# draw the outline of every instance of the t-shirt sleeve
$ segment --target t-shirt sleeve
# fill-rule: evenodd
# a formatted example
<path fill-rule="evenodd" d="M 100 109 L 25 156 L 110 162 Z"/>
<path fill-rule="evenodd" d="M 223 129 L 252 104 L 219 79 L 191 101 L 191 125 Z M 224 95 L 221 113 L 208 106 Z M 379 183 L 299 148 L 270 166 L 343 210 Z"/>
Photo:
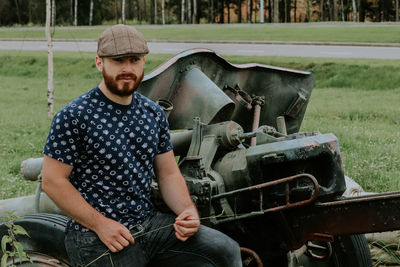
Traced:
<path fill-rule="evenodd" d="M 169 151 L 173 149 L 172 142 L 171 144 L 170 137 L 170 133 L 168 121 L 164 113 L 161 108 L 157 113 L 160 119 L 159 123 L 160 129 L 159 128 L 160 135 L 157 154 L 161 154 Z"/>
<path fill-rule="evenodd" d="M 80 125 L 78 119 L 73 116 L 67 109 L 63 109 L 54 117 L 46 143 L 43 152 L 44 154 L 57 160 L 70 165 L 74 165 L 78 156 L 78 151 L 80 140 Z"/>

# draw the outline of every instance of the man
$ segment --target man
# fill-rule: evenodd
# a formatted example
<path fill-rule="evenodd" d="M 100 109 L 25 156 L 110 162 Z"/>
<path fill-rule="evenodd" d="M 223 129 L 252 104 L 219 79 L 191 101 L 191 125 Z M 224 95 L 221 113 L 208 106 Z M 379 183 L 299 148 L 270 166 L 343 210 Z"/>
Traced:
<path fill-rule="evenodd" d="M 241 266 L 240 251 L 237 243 L 218 231 L 200 225 L 199 215 L 190 197 L 184 180 L 174 159 L 167 120 L 161 108 L 153 102 L 135 91 L 144 77 L 145 55 L 149 52 L 146 42 L 141 34 L 132 27 L 117 25 L 105 30 L 99 39 L 97 55 L 95 60 L 98 70 L 102 72 L 103 78 L 97 87 L 75 99 L 61 110 L 54 118 L 44 150 L 44 159 L 42 173 L 42 188 L 61 210 L 71 218 L 67 227 L 65 242 L 66 249 L 74 266 L 219 266 L 224 267 Z M 155 174 L 163 199 L 176 216 L 155 211 L 150 199 L 150 189 L 153 173 Z M 137 238 L 132 237 L 139 232 L 143 234 Z M 111 252 L 102 257 L 107 250 Z"/>

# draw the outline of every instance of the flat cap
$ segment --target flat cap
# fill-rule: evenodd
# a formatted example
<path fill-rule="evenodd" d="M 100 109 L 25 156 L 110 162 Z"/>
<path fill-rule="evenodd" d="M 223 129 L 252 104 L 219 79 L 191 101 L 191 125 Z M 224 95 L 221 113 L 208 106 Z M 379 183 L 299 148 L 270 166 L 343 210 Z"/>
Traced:
<path fill-rule="evenodd" d="M 143 35 L 132 26 L 127 26 L 122 24 L 118 24 L 108 28 L 101 35 L 98 40 L 98 44 L 97 55 L 100 57 L 118 57 L 130 55 L 144 55 L 149 53 L 146 40 L 145 40 Z"/>

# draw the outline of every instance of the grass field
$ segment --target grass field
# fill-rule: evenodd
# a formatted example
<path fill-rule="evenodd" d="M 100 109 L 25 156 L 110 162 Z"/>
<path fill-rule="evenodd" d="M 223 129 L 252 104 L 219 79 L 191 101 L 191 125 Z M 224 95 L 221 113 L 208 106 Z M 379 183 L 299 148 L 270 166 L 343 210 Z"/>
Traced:
<path fill-rule="evenodd" d="M 400 43 L 400 25 L 384 25 L 368 26 L 353 24 L 334 25 L 316 24 L 318 23 L 307 26 L 291 25 L 278 26 L 271 24 L 259 25 L 206 25 L 186 26 L 182 27 L 178 26 L 170 26 L 166 27 L 158 26 L 138 26 L 140 30 L 148 40 L 239 40 L 262 41 L 309 41 L 332 42 L 355 42 L 378 43 Z M 97 39 L 104 29 L 103 27 L 85 28 L 56 28 L 54 32 L 53 38 L 66 39 Z M 44 29 L 32 28 L 33 29 L 4 28 L 0 28 L 0 38 L 45 38 Z"/>
<path fill-rule="evenodd" d="M 359 60 L 263 57 L 236 57 L 226 58 L 233 63 L 245 63 L 252 62 L 312 71 L 316 78 L 316 85 L 301 130 L 310 131 L 333 132 L 339 137 L 345 170 L 346 174 L 360 183 L 366 190 L 383 192 L 399 189 L 400 165 L 400 110 L 398 106 L 400 102 L 400 69 L 398 62 L 387 60 Z M 19 167 L 22 160 L 31 157 L 40 157 L 50 123 L 47 117 L 47 52 L 22 52 L 0 51 L 0 146 L 0 199 L 33 193 L 35 184 L 31 182 L 25 182 L 19 174 Z M 93 53 L 80 53 L 56 52 L 55 57 L 55 110 L 59 109 L 73 98 L 95 86 L 101 78 L 95 66 Z M 148 55 L 145 69 L 147 73 L 169 58 L 169 55 Z"/>

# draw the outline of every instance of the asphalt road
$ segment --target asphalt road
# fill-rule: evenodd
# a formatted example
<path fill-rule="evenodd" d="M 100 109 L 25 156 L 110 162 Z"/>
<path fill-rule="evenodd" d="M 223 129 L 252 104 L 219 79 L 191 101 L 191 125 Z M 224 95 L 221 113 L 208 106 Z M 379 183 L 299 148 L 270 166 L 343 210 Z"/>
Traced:
<path fill-rule="evenodd" d="M 160 53 L 169 54 L 175 54 L 184 50 L 192 48 L 207 48 L 213 50 L 219 54 L 224 55 L 268 56 L 312 57 L 345 58 L 360 58 L 383 59 L 400 59 L 400 47 L 371 46 L 341 45 L 289 44 L 276 44 L 232 43 L 185 42 L 150 42 L 148 44 L 151 53 L 160 54 Z M 26 40 L 22 41 L 12 40 L 0 40 L 0 50 L 22 50 L 47 51 L 47 43 L 44 41 L 38 41 Z M 54 51 L 95 52 L 98 44 L 94 41 L 53 41 Z"/>

